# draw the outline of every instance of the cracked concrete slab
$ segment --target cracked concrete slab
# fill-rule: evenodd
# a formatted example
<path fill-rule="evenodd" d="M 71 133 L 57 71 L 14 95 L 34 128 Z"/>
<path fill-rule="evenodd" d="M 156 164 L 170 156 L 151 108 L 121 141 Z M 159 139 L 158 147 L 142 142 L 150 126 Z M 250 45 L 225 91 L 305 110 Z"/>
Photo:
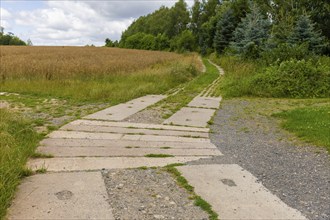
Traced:
<path fill-rule="evenodd" d="M 111 120 L 109 121 L 120 121 L 144 109 L 149 106 L 154 104 L 167 97 L 168 96 L 160 95 L 146 95 L 148 96 L 141 97 L 130 101 L 125 103 L 114 106 L 84 117 L 86 119 Z"/>
<path fill-rule="evenodd" d="M 46 154 L 50 154 L 55 157 L 106 157 L 132 156 L 136 157 L 140 156 L 140 157 L 144 156 L 148 154 L 167 154 L 177 156 L 220 156 L 222 155 L 219 150 L 215 149 L 178 149 L 166 147 L 160 148 L 151 148 L 129 147 L 124 148 L 118 148 L 96 147 L 39 147 L 37 151 L 38 152 Z"/>
<path fill-rule="evenodd" d="M 182 131 L 203 132 L 207 133 L 209 132 L 209 128 L 197 128 L 193 127 L 177 126 L 166 125 L 150 124 L 137 123 L 123 122 L 112 122 L 108 121 L 92 120 L 78 120 L 71 122 L 67 125 L 80 125 L 101 126 L 115 127 L 130 128 L 137 128 L 165 130 Z"/>
<path fill-rule="evenodd" d="M 228 165 L 220 164 L 215 165 L 196 165 L 177 167 L 182 174 L 195 189 L 195 192 L 211 204 L 213 208 L 219 215 L 220 219 L 258 219 L 262 220 L 267 219 L 281 219 L 285 220 L 290 219 L 306 219 L 300 212 L 288 206 L 277 197 L 270 192 L 260 183 L 258 183 L 256 178 L 250 173 L 238 165 L 234 164 Z"/>
<path fill-rule="evenodd" d="M 135 168 L 143 166 L 151 167 L 156 166 L 164 166 L 175 163 L 186 163 L 186 162 L 198 160 L 202 158 L 209 158 L 205 156 L 187 156 L 185 157 L 176 157 L 160 158 L 138 157 L 85 157 L 63 158 L 34 159 L 33 159 L 28 162 L 27 166 L 33 170 L 37 170 L 42 168 L 47 169 L 47 171 L 55 172 L 72 171 L 89 171 L 107 169 L 116 169 L 131 168 Z"/>
<path fill-rule="evenodd" d="M 100 172 L 81 172 L 77 173 L 57 173 L 37 175 L 25 178 L 19 187 L 14 200 L 9 210 L 7 218 L 15 220 L 20 219 L 114 219 L 110 206 L 107 200 L 108 197 L 104 183 Z"/>
<path fill-rule="evenodd" d="M 198 127 L 205 127 L 207 126 L 207 122 L 211 119 L 214 114 L 215 110 L 213 109 L 192 108 L 188 107 L 184 107 L 177 112 L 169 118 L 165 120 L 163 124 L 169 124 L 180 125 Z"/>
<path fill-rule="evenodd" d="M 214 109 L 218 109 L 221 101 L 222 100 L 221 96 L 220 98 L 208 97 L 203 97 L 197 96 L 187 105 L 188 107 L 205 108 Z"/>
<path fill-rule="evenodd" d="M 197 142 L 178 142 L 156 141 L 152 142 L 144 141 L 122 140 L 103 140 L 81 139 L 73 139 L 69 138 L 65 139 L 58 139 L 48 138 L 40 142 L 40 146 L 59 147 L 57 148 L 64 147 L 106 147 L 114 149 L 118 148 L 133 147 L 131 146 L 138 147 L 158 148 L 160 147 L 183 148 L 193 149 L 196 148 L 207 149 L 209 148 L 214 149 L 218 149 L 215 145 L 210 142 L 205 142 L 201 143 Z"/>
<path fill-rule="evenodd" d="M 173 136 L 193 136 L 197 137 L 208 138 L 209 137 L 208 133 L 202 132 L 188 131 L 184 131 L 162 130 L 156 130 L 152 129 L 136 128 L 114 127 L 95 125 L 75 125 L 69 124 L 64 126 L 59 130 L 68 131 L 78 131 L 99 132 L 110 133 L 131 134 L 139 134 L 141 133 L 147 135 L 152 135 Z"/>

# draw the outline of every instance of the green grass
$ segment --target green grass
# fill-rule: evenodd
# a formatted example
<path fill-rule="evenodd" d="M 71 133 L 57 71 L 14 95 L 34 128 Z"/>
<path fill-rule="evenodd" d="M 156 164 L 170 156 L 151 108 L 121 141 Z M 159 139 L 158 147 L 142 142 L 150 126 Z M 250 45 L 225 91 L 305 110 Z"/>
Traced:
<path fill-rule="evenodd" d="M 327 106 L 311 107 L 299 108 L 274 114 L 274 116 L 284 119 L 282 126 L 289 131 L 295 133 L 297 136 L 306 141 L 312 143 L 316 145 L 325 147 L 330 154 L 330 104 L 326 105 Z"/>
<path fill-rule="evenodd" d="M 154 158 L 162 158 L 175 157 L 173 155 L 167 154 L 149 154 L 145 155 L 145 157 Z"/>
<path fill-rule="evenodd" d="M 194 192 L 194 187 L 189 184 L 188 182 L 176 168 L 176 166 L 181 166 L 184 164 L 170 164 L 172 165 L 165 166 L 164 169 L 175 177 L 178 184 L 180 186 L 187 190 L 191 196 L 190 198 L 194 200 L 194 204 L 197 206 L 198 206 L 203 210 L 209 214 L 209 219 L 212 220 L 217 220 L 219 215 L 212 210 L 212 206 L 207 202 L 204 200 Z"/>
<path fill-rule="evenodd" d="M 24 167 L 29 156 L 33 155 L 35 149 L 41 136 L 36 133 L 31 125 L 31 121 L 28 121 L 16 114 L 0 108 L 0 114 L 1 118 L 0 125 L 0 219 L 4 218 L 7 209 L 14 195 L 17 185 L 19 184 L 22 177 L 30 175 L 32 172 Z"/>
<path fill-rule="evenodd" d="M 31 158 L 53 158 L 54 156 L 50 154 L 46 154 L 38 152 L 34 152 L 31 156 Z"/>
<path fill-rule="evenodd" d="M 205 59 L 203 59 L 203 61 L 207 69 L 206 73 L 201 74 L 192 80 L 187 83 L 186 84 L 183 90 L 174 95 L 170 96 L 167 98 L 156 104 L 158 106 L 162 106 L 162 108 L 168 109 L 171 113 L 168 114 L 163 116 L 164 119 L 168 118 L 174 113 L 180 109 L 185 106 L 195 97 L 200 93 L 202 92 L 202 90 L 219 77 L 219 73 L 216 67 L 211 64 Z"/>

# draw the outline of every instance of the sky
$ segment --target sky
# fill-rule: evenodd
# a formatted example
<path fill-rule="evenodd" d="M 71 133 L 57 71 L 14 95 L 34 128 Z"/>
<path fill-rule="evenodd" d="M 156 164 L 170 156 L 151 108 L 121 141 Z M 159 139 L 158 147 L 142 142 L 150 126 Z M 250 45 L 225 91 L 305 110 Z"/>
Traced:
<path fill-rule="evenodd" d="M 5 28 L 5 33 L 11 32 L 25 41 L 29 38 L 34 45 L 65 46 L 81 46 L 93 44 L 97 46 L 103 46 L 106 38 L 113 40 L 119 40 L 122 32 L 136 19 L 140 16 L 153 12 L 163 5 L 169 7 L 173 6 L 177 0 L 163 0 L 159 1 L 155 0 L 120 0 L 122 1 L 104 0 L 83 1 L 65 0 L 49 1 L 19 0 L 0 0 L 0 25 Z M 190 7 L 193 3 L 193 0 L 185 0 Z"/>

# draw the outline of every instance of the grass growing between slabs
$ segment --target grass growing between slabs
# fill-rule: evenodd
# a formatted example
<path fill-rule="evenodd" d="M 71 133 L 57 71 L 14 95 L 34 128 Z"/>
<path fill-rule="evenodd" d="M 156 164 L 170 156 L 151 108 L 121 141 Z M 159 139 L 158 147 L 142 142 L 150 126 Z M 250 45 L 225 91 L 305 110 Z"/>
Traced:
<path fill-rule="evenodd" d="M 202 59 L 206 67 L 206 72 L 202 74 L 201 74 L 194 79 L 190 81 L 185 85 L 183 89 L 178 92 L 177 94 L 169 96 L 169 97 L 156 104 L 156 106 L 162 106 L 160 107 L 170 111 L 171 112 L 163 116 L 165 119 L 170 117 L 173 113 L 177 112 L 180 109 L 185 106 L 195 97 L 199 94 L 210 84 L 219 77 L 219 72 L 217 68 L 213 65 L 209 63 L 206 59 Z"/>
<path fill-rule="evenodd" d="M 33 155 L 38 142 L 42 137 L 36 133 L 31 125 L 31 122 L 20 117 L 16 114 L 3 109 L 0 109 L 0 147 L 0 219 L 4 218 L 6 211 L 15 192 L 16 188 L 19 183 L 21 178 L 32 173 L 30 171 L 26 170 L 25 165 L 27 158 Z"/>
<path fill-rule="evenodd" d="M 274 116 L 284 119 L 282 126 L 289 131 L 295 133 L 297 136 L 306 141 L 317 145 L 326 147 L 326 148 L 330 154 L 330 104 L 326 106 L 312 107 L 299 108 L 274 114 Z"/>
<path fill-rule="evenodd" d="M 184 164 L 170 164 L 172 165 L 165 166 L 164 169 L 166 171 L 173 175 L 175 177 L 178 184 L 180 186 L 187 190 L 191 196 L 190 198 L 194 200 L 194 204 L 197 206 L 198 206 L 203 210 L 209 214 L 209 219 L 212 220 L 217 220 L 218 218 L 218 214 L 212 210 L 212 206 L 207 202 L 204 200 L 194 192 L 194 187 L 189 184 L 188 182 L 182 175 L 176 167 L 177 166 L 181 166 Z"/>

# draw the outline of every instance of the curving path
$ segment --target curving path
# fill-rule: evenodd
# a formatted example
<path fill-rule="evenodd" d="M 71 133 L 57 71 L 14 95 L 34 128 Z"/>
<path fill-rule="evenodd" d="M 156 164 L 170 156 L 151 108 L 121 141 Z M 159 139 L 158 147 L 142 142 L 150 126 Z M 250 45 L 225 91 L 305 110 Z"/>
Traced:
<path fill-rule="evenodd" d="M 47 138 L 40 143 L 39 152 L 53 155 L 53 158 L 30 159 L 28 166 L 34 170 L 47 170 L 47 174 L 39 174 L 26 178 L 20 186 L 15 199 L 9 211 L 8 219 L 114 219 L 102 175 L 102 170 L 160 166 L 176 163 L 183 163 L 216 157 L 225 157 L 209 139 L 209 129 L 207 123 L 219 108 L 221 97 L 212 97 L 213 91 L 220 79 L 217 79 L 187 105 L 161 124 L 148 124 L 121 122 L 126 118 L 165 98 L 165 95 L 151 95 L 132 100 L 126 103 L 108 108 L 72 122 L 49 134 Z M 252 174 L 235 164 L 207 164 L 205 165 L 189 165 L 178 167 L 182 174 L 195 189 L 196 193 L 209 202 L 222 219 L 306 219 L 299 212 L 289 207 L 277 197 L 268 191 Z M 169 157 L 163 158 L 156 158 L 152 156 L 163 154 Z M 220 74 L 224 73 L 218 66 Z"/>

